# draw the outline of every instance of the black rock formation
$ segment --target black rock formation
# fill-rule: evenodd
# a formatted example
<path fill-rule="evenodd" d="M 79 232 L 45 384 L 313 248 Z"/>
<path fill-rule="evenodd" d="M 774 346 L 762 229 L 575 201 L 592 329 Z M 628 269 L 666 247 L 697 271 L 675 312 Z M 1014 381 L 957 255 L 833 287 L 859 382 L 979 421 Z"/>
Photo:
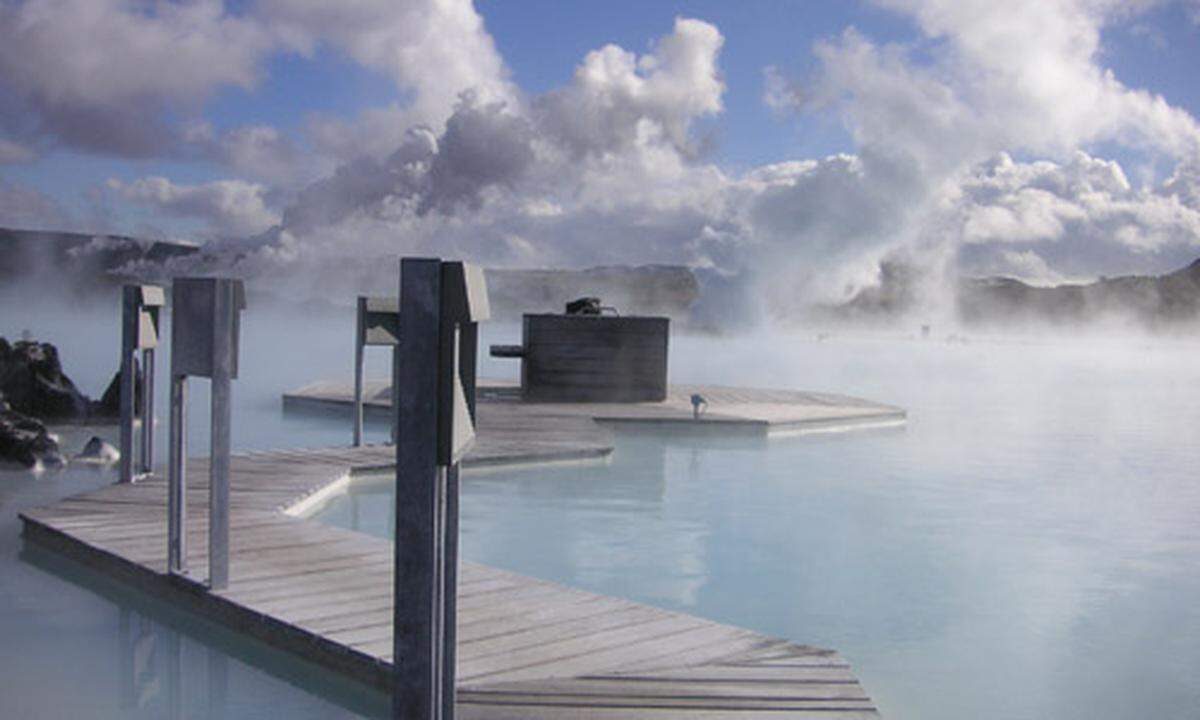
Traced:
<path fill-rule="evenodd" d="M 92 403 L 63 372 L 57 350 L 52 344 L 21 340 L 11 344 L 0 336 L 0 395 L 15 412 L 44 420 L 73 420 L 88 417 Z"/>
<path fill-rule="evenodd" d="M 47 431 L 44 425 L 39 421 L 15 411 L 4 401 L 0 399 L 0 460 L 22 464 L 27 467 L 46 466 L 61 466 L 64 462 L 57 442 Z"/>
<path fill-rule="evenodd" d="M 73 458 L 73 462 L 79 462 L 98 465 L 111 465 L 120 460 L 120 451 L 109 442 L 98 436 L 93 436 L 85 445 L 83 449 Z"/>
<path fill-rule="evenodd" d="M 119 369 L 113 377 L 99 400 L 94 402 L 91 407 L 91 415 L 96 417 L 115 418 L 120 415 L 120 389 L 121 373 Z M 142 391 L 142 373 L 140 363 L 135 361 L 135 381 L 134 385 L 135 399 L 135 414 L 139 414 L 137 409 L 141 407 Z"/>

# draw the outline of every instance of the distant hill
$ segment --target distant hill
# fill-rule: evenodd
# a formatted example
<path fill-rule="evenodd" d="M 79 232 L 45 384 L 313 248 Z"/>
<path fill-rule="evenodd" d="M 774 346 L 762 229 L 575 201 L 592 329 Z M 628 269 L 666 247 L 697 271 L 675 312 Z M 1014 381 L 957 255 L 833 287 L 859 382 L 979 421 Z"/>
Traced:
<path fill-rule="evenodd" d="M 1037 287 L 1009 277 L 964 278 L 953 288 L 958 320 L 971 325 L 1001 325 L 1035 322 L 1055 324 L 1086 324 L 1108 319 L 1130 320 L 1151 327 L 1200 322 L 1200 259 L 1184 268 L 1161 276 L 1126 276 L 1101 279 L 1092 283 Z M 898 263 L 884 263 L 881 269 L 881 281 L 877 286 L 863 290 L 848 302 L 825 309 L 824 316 L 835 319 L 881 320 L 905 314 L 918 309 L 929 280 L 917 269 Z"/>
<path fill-rule="evenodd" d="M 120 268 L 139 261 L 157 264 L 173 257 L 193 254 L 199 250 L 196 246 L 170 242 L 143 240 L 126 236 L 92 235 L 80 233 L 35 231 L 0 228 L 0 283 L 7 284 L 34 282 L 41 286 L 59 290 L 66 289 L 77 295 L 94 290 L 107 290 L 123 280 L 117 273 Z"/>
<path fill-rule="evenodd" d="M 1058 323 L 1089 322 L 1112 317 L 1132 319 L 1151 326 L 1200 321 L 1200 259 L 1184 268 L 1161 276 L 1127 276 L 1101 279 L 1090 284 L 1067 284 L 1051 287 L 1035 287 L 1011 278 L 974 279 L 963 281 L 958 290 L 958 311 L 961 319 L 968 322 L 989 324 L 1028 320 L 1044 320 Z"/>
<path fill-rule="evenodd" d="M 197 246 L 120 236 L 0 229 L 0 287 L 28 283 L 65 295 L 83 296 L 110 291 L 133 275 L 155 282 L 180 271 L 177 263 L 173 268 L 162 267 L 169 260 L 187 256 L 186 271 L 197 274 L 228 273 L 252 243 L 224 242 L 219 252 Z M 646 266 L 611 266 L 574 270 L 538 269 L 490 269 L 486 271 L 493 313 L 496 318 L 517 319 L 524 312 L 562 312 L 565 303 L 582 296 L 595 296 L 624 314 L 659 314 L 684 319 L 699 295 L 699 283 L 690 269 L 680 266 L 650 265 Z M 382 288 L 395 288 L 395 276 L 382 271 L 396 266 L 394 260 L 384 263 L 362 258 L 345 258 L 343 265 L 329 270 L 342 281 L 309 287 L 310 296 L 295 301 L 335 307 L 351 307 L 355 294 L 378 294 Z M 248 277 L 248 291 L 261 297 L 282 297 L 274 294 L 273 282 L 280 278 L 263 278 L 262 284 Z M 311 297 L 313 289 L 325 296 Z"/>

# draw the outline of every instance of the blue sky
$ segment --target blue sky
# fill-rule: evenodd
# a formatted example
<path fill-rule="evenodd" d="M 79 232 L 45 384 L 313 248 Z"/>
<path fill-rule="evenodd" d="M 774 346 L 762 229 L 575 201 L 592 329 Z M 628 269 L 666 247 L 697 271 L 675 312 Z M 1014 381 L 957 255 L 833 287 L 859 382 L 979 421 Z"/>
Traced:
<path fill-rule="evenodd" d="M 351 8 L 278 0 L 131 3 L 120 0 L 16 0 L 3 4 L 0 53 L 0 225 L 210 239 L 287 232 L 292 255 L 334 251 L 364 224 L 411 239 L 412 249 L 441 244 L 501 265 L 528 262 L 671 261 L 742 268 L 760 245 L 774 245 L 842 267 L 867 267 L 889 253 L 928 254 L 931 246 L 970 244 L 977 267 L 1060 279 L 1109 272 L 1114 264 L 1156 269 L 1196 254 L 1196 118 L 1200 116 L 1200 6 L 1194 0 L 1015 2 L 998 15 L 993 3 L 904 0 L 873 2 L 728 2 L 368 1 Z M 618 233 L 632 211 L 649 239 L 605 257 L 554 239 Z M 515 142 L 504 157 L 457 157 L 451 195 L 431 199 L 439 178 L 449 183 L 448 129 L 456 118 L 474 123 L 456 141 L 485 152 Z M 785 212 L 770 199 L 786 187 L 807 199 L 828 192 L 806 215 Z M 430 176 L 397 184 L 399 147 Z M 589 84 L 575 74 L 593 56 L 602 79 Z M 644 185 L 637 197 L 610 193 L 627 181 Z M 858 158 L 854 166 L 823 161 L 838 152 Z M 764 101 L 768 74 L 784 93 Z M 475 92 L 473 109 L 455 103 L 461 91 Z M 430 140 L 412 141 L 413 127 L 427 128 Z M 870 222 L 833 224 L 836 219 L 861 215 Z M 488 240 L 472 246 L 463 227 Z M 339 203 L 318 220 L 311 209 Z M 987 165 L 1002 153 L 1016 165 Z M 809 160 L 782 173 L 772 165 Z M 981 167 L 1003 168 L 983 178 Z"/>

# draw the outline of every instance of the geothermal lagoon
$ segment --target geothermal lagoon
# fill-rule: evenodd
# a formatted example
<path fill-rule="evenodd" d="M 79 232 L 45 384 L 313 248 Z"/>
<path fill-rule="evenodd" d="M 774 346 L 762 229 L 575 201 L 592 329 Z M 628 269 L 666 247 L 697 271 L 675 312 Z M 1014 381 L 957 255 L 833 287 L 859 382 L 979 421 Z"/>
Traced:
<path fill-rule="evenodd" d="M 1143 338 L 980 336 L 949 344 L 936 330 L 927 340 L 913 333 L 817 336 L 765 333 L 733 338 L 673 337 L 671 381 L 836 391 L 901 406 L 909 412 L 905 428 L 762 439 L 621 433 L 608 463 L 467 471 L 462 486 L 462 552 L 470 560 L 840 651 L 886 718 L 1186 718 L 1200 706 L 1200 546 L 1196 385 L 1200 378 L 1195 343 Z M 21 542 L 17 512 L 113 481 L 111 472 L 71 467 L 37 476 L 10 467 L 0 472 L 0 633 L 22 651 L 0 659 L 8 710 L 23 716 L 159 717 L 177 702 L 187 715 L 325 717 L 386 715 L 386 698 L 169 608 Z M 289 332 L 296 318 L 264 309 L 244 314 L 241 378 L 234 382 L 234 450 L 343 445 L 350 441 L 349 418 L 282 412 L 280 395 L 315 379 L 350 375 L 352 315 L 344 313 L 307 314 L 303 332 Z M 83 390 L 96 396 L 107 382 L 116 359 L 117 314 L 106 309 L 71 319 L 62 314 L 23 320 L 60 348 L 66 370 Z M 322 521 L 385 537 L 390 533 L 391 487 L 386 478 L 364 477 L 318 511 Z M 190 428 L 192 447 L 204 447 L 206 403 L 197 391 Z M 64 452 L 74 453 L 93 429 L 62 428 Z M 481 377 L 511 377 L 513 364 L 482 359 Z M 483 345 L 515 337 L 512 326 L 484 326 Z M 368 377 L 386 374 L 385 353 L 368 359 Z M 386 439 L 387 425 L 368 422 L 368 442 Z M 19 335 L 6 316 L 0 335 Z"/>

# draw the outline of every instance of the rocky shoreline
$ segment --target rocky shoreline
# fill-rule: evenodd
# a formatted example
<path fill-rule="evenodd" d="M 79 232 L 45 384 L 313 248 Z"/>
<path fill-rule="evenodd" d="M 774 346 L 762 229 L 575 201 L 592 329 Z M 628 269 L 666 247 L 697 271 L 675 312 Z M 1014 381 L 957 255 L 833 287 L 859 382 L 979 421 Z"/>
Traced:
<path fill-rule="evenodd" d="M 93 400 L 79 390 L 63 370 L 55 345 L 28 339 L 11 342 L 0 336 L 0 460 L 32 468 L 57 467 L 66 463 L 56 436 L 47 429 L 46 422 L 106 424 L 115 421 L 119 411 L 119 374 L 115 376 L 100 400 Z"/>

